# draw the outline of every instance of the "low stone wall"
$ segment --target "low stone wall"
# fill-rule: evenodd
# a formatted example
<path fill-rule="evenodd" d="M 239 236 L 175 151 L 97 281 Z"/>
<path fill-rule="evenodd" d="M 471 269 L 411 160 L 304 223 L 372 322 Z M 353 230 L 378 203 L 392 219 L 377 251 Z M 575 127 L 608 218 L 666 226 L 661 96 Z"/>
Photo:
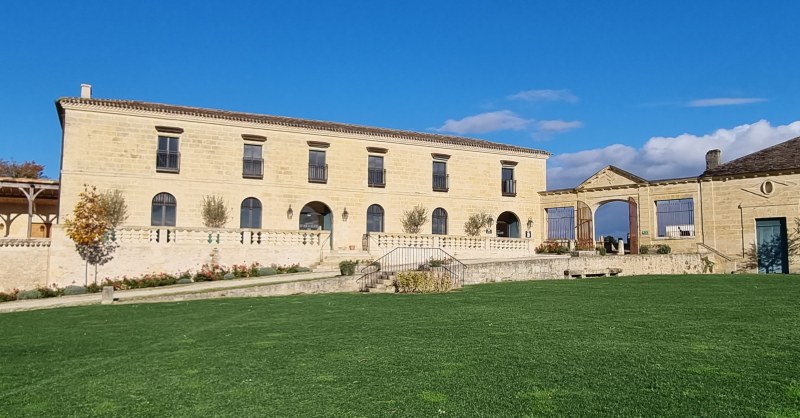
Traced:
<path fill-rule="evenodd" d="M 248 231 L 244 237 L 237 231 L 187 230 L 143 227 L 123 229 L 114 235 L 119 247 L 113 252 L 113 259 L 106 264 L 98 267 L 98 280 L 126 276 L 138 276 L 150 273 L 176 273 L 188 270 L 196 271 L 205 263 L 214 263 L 226 266 L 258 262 L 264 265 L 276 264 L 283 265 L 297 264 L 308 266 L 320 260 L 320 236 L 325 239 L 328 233 L 309 232 L 305 234 L 314 238 L 306 237 L 304 242 L 304 233 L 296 231 L 264 231 L 260 237 L 251 237 Z M 55 283 L 62 286 L 84 283 L 85 263 L 76 252 L 74 243 L 66 236 L 61 225 L 54 225 L 48 279 L 49 283 Z M 89 266 L 89 281 L 93 280 L 93 267 Z"/>
<path fill-rule="evenodd" d="M 227 297 L 252 297 L 281 296 L 297 294 L 304 294 L 350 292 L 358 292 L 357 276 L 341 276 L 338 277 L 259 285 L 250 287 L 236 288 L 198 293 L 177 294 L 154 297 L 136 298 L 120 298 L 119 302 L 126 303 L 159 302 L 193 300 Z"/>
<path fill-rule="evenodd" d="M 585 257 L 556 256 L 526 260 L 496 261 L 470 264 L 465 275 L 464 284 L 475 284 L 491 282 L 558 279 L 566 279 L 581 275 L 590 276 L 613 272 L 617 272 L 621 276 L 657 274 L 702 274 L 704 265 L 702 258 L 707 255 L 693 254 L 670 254 L 662 255 L 591 256 Z M 713 254 L 708 256 L 711 261 L 715 261 Z"/>
<path fill-rule="evenodd" d="M 0 291 L 6 292 L 15 289 L 27 289 L 47 285 L 48 266 L 50 250 L 50 239 L 0 239 Z"/>

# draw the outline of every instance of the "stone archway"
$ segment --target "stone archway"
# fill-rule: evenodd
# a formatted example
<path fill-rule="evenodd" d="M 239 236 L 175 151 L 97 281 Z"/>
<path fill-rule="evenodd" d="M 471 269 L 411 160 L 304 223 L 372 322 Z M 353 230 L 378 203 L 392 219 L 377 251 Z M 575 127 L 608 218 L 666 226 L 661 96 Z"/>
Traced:
<path fill-rule="evenodd" d="M 632 197 L 622 197 L 605 199 L 593 204 L 592 217 L 593 221 L 593 236 L 598 245 L 605 245 L 607 251 L 611 251 L 611 245 L 618 249 L 623 249 L 625 253 L 635 254 L 639 253 L 638 237 L 639 233 L 638 206 L 636 199 Z M 604 208 L 613 212 L 600 212 Z M 622 240 L 622 247 L 619 247 L 618 240 Z"/>

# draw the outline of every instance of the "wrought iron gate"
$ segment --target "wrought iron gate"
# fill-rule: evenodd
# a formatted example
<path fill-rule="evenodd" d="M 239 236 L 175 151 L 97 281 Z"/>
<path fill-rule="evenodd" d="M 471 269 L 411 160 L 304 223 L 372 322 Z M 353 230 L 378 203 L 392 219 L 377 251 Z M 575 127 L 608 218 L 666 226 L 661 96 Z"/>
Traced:
<path fill-rule="evenodd" d="M 594 235 L 591 209 L 587 204 L 581 201 L 577 201 L 577 247 L 580 249 L 594 249 Z"/>
<path fill-rule="evenodd" d="M 629 210 L 629 250 L 631 255 L 639 254 L 639 240 L 638 211 L 638 207 L 637 203 L 635 199 L 630 196 L 628 200 Z"/>

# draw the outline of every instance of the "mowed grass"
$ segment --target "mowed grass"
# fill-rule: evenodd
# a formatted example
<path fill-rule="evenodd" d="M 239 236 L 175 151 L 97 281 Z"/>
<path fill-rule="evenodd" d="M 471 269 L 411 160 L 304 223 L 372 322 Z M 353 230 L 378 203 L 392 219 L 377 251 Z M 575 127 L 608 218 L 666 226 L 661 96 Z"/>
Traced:
<path fill-rule="evenodd" d="M 744 416 L 799 417 L 800 408 L 800 277 L 796 276 L 663 276 L 487 284 L 438 295 L 339 294 L 243 299 L 221 299 L 180 303 L 80 307 L 0 315 L 0 416 L 299 416 L 427 416 Z"/>

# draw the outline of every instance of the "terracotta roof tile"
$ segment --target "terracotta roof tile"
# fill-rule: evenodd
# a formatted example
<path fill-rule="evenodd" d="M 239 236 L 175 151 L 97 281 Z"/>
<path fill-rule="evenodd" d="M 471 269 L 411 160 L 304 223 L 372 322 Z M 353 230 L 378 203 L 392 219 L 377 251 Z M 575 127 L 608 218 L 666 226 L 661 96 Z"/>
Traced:
<path fill-rule="evenodd" d="M 551 154 L 545 151 L 477 139 L 446 135 L 408 131 L 305 119 L 279 116 L 228 111 L 127 100 L 73 98 L 59 98 L 56 102 L 59 111 L 63 111 L 63 104 L 72 104 L 107 107 L 130 110 L 147 111 L 180 115 L 196 116 L 234 121 L 266 124 L 346 133 L 415 140 L 424 142 L 465 146 L 548 156 Z"/>

